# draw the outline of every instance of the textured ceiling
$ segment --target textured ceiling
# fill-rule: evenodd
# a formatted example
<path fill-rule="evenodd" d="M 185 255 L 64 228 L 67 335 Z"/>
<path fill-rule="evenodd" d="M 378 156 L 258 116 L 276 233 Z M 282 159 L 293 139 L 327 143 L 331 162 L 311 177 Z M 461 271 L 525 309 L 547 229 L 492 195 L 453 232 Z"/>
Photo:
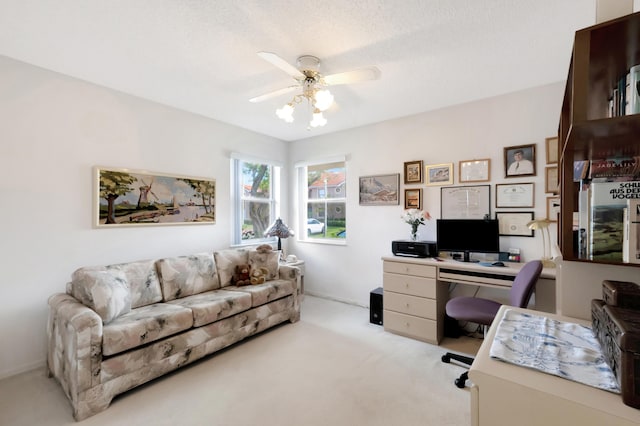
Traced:
<path fill-rule="evenodd" d="M 285 140 L 297 140 L 564 80 L 567 73 L 574 31 L 595 24 L 595 0 L 278 0 L 0 0 L 0 54 L 97 84 Z M 291 99 L 290 93 L 258 104 L 248 103 L 249 98 L 291 85 L 293 79 L 257 56 L 257 51 L 272 51 L 294 65 L 299 55 L 310 54 L 319 57 L 323 74 L 331 74 L 374 65 L 381 70 L 380 80 L 331 87 L 337 103 L 325 113 L 328 123 L 324 128 L 307 130 L 307 108 L 295 112 L 295 123 L 287 124 L 275 117 L 275 109 Z"/>

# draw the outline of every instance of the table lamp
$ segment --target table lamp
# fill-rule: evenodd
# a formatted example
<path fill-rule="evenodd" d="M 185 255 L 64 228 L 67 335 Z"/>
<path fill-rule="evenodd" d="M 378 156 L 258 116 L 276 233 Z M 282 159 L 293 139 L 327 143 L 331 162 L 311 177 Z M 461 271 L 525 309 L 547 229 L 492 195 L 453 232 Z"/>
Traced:
<path fill-rule="evenodd" d="M 539 230 L 542 236 L 543 242 L 543 255 L 541 261 L 544 267 L 549 268 L 553 268 L 556 266 L 551 256 L 551 240 L 550 236 L 549 227 L 551 221 L 545 218 L 546 219 L 539 219 L 533 220 L 527 223 L 528 228 L 532 230 Z"/>
<path fill-rule="evenodd" d="M 265 238 L 266 237 L 274 236 L 278 237 L 278 241 L 277 248 L 280 252 L 282 250 L 281 245 L 281 238 L 287 238 L 294 235 L 294 231 L 288 228 L 287 224 L 284 224 L 281 218 L 277 218 L 269 227 L 264 233 Z"/>

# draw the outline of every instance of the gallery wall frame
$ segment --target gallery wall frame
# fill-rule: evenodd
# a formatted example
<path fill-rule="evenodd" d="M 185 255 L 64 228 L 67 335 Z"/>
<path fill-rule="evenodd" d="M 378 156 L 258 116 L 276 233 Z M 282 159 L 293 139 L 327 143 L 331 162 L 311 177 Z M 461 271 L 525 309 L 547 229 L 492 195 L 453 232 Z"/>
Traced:
<path fill-rule="evenodd" d="M 95 166 L 94 170 L 93 221 L 95 227 L 102 228 L 160 225 L 178 225 L 215 224 L 216 216 L 216 179 L 168 174 L 138 170 Z"/>
<path fill-rule="evenodd" d="M 534 219 L 534 212 L 530 211 L 522 211 L 518 212 L 496 212 L 496 218 L 499 222 L 499 236 L 511 236 L 534 237 L 535 234 L 533 229 L 528 228 L 527 224 Z"/>
<path fill-rule="evenodd" d="M 416 184 L 423 183 L 424 180 L 423 175 L 423 160 L 418 160 L 416 161 L 410 161 L 404 163 L 404 184 Z"/>
<path fill-rule="evenodd" d="M 487 158 L 486 159 L 466 160 L 459 162 L 459 183 L 483 182 L 490 181 L 490 170 L 491 160 Z"/>
<path fill-rule="evenodd" d="M 558 167 L 556 166 L 545 167 L 545 193 L 559 194 L 559 186 Z"/>
<path fill-rule="evenodd" d="M 453 163 L 445 163 L 441 164 L 437 164 L 429 165 L 425 166 L 425 177 L 426 185 L 429 186 L 446 185 L 453 184 Z"/>
<path fill-rule="evenodd" d="M 551 164 L 558 164 L 558 137 L 556 136 L 554 137 L 549 137 L 545 139 L 546 155 L 546 164 L 550 165 Z"/>
<path fill-rule="evenodd" d="M 395 205 L 399 205 L 400 177 L 400 173 L 390 174 L 363 176 L 359 177 L 359 204 L 365 206 L 372 206 Z"/>
<path fill-rule="evenodd" d="M 505 177 L 509 178 L 514 177 L 536 176 L 536 165 L 535 144 L 528 144 L 526 145 L 521 145 L 506 147 L 503 149 L 504 153 L 504 165 Z"/>
<path fill-rule="evenodd" d="M 404 190 L 404 209 L 415 209 L 422 210 L 422 188 L 412 188 Z"/>
<path fill-rule="evenodd" d="M 551 222 L 558 222 L 558 218 L 560 213 L 560 196 L 554 196 L 552 197 L 547 197 L 546 202 L 546 215 L 547 219 Z"/>
<path fill-rule="evenodd" d="M 441 218 L 446 219 L 484 219 L 490 217 L 490 185 L 477 185 L 473 186 L 454 186 L 441 188 Z"/>
<path fill-rule="evenodd" d="M 496 196 L 495 200 L 496 208 L 533 208 L 535 204 L 534 192 L 535 188 L 534 183 L 530 182 L 525 183 L 509 184 L 496 184 Z"/>

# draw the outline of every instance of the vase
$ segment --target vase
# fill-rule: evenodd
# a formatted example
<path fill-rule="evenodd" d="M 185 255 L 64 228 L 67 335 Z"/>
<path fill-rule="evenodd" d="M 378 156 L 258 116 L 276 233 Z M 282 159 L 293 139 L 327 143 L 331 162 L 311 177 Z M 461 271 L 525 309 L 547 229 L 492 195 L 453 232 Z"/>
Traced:
<path fill-rule="evenodd" d="M 412 225 L 411 229 L 410 238 L 411 241 L 418 241 L 419 237 L 418 230 L 418 226 L 416 225 Z"/>

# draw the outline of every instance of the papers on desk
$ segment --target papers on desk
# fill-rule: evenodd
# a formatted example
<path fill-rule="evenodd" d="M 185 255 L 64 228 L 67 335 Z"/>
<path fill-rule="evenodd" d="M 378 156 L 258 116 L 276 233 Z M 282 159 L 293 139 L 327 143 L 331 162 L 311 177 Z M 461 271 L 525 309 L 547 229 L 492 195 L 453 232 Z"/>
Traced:
<path fill-rule="evenodd" d="M 492 358 L 520 366 L 526 367 L 615 393 L 621 393 L 615 377 L 604 359 L 598 342 L 591 329 L 582 325 L 554 320 L 540 316 L 507 310 L 497 327 L 496 334 L 489 352 Z"/>

